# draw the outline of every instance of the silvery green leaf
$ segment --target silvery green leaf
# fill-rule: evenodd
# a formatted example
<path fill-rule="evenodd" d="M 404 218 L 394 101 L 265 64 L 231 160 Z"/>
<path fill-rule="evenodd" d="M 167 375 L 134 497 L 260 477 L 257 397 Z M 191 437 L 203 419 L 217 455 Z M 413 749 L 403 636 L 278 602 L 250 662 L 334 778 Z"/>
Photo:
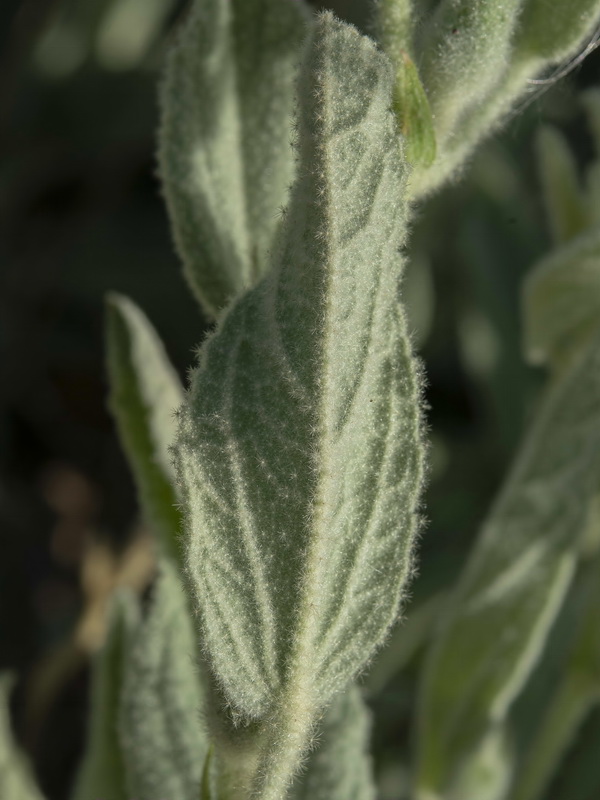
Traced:
<path fill-rule="evenodd" d="M 523 10 L 515 43 L 516 56 L 520 61 L 530 57 L 550 64 L 559 62 L 576 54 L 596 32 L 600 21 L 600 0 L 526 0 Z"/>
<path fill-rule="evenodd" d="M 548 392 L 507 482 L 488 519 L 450 603 L 446 619 L 430 654 L 421 699 L 418 781 L 423 797 L 445 796 L 462 766 L 491 728 L 500 725 L 540 656 L 548 633 L 570 584 L 578 554 L 578 541 L 587 522 L 588 509 L 600 483 L 600 339 L 598 335 Z"/>
<path fill-rule="evenodd" d="M 568 241 L 584 230 L 590 223 L 586 207 L 586 199 L 579 181 L 575 159 L 566 139 L 558 129 L 548 124 L 540 128 L 537 136 L 536 147 L 544 200 L 549 224 L 555 242 Z"/>
<path fill-rule="evenodd" d="M 160 170 L 176 243 L 189 284 L 207 312 L 214 315 L 234 296 L 252 284 L 268 270 L 280 208 L 286 202 L 288 187 L 293 178 L 294 164 L 290 141 L 294 83 L 308 16 L 303 0 L 195 0 L 191 12 L 169 57 L 161 91 L 162 119 L 159 147 Z"/>
<path fill-rule="evenodd" d="M 167 561 L 163 561 L 144 617 L 127 638 L 119 718 L 122 749 L 124 753 L 129 796 L 146 800 L 198 800 L 208 745 L 201 717 L 202 701 L 200 678 L 195 660 L 197 647 L 185 597 L 174 569 Z"/>
<path fill-rule="evenodd" d="M 556 365 L 561 365 L 575 356 L 600 326 L 600 229 L 591 229 L 544 258 L 526 277 L 523 293 L 524 331 L 524 346 L 527 357 L 531 363 L 543 363 L 549 361 Z"/>
<path fill-rule="evenodd" d="M 336 697 L 325 713 L 318 730 L 317 741 L 313 744 L 314 750 L 308 755 L 303 769 L 289 793 L 289 800 L 375 800 L 376 793 L 369 750 L 370 726 L 370 714 L 357 687 L 352 685 L 348 690 Z"/>
<path fill-rule="evenodd" d="M 19 750 L 12 733 L 9 709 L 9 698 L 13 683 L 13 677 L 7 673 L 0 673 L 0 797 L 10 800 L 43 800 L 42 794 L 37 787 L 31 769 L 24 756 Z"/>
<path fill-rule="evenodd" d="M 494 88 L 500 83 L 510 64 L 513 38 L 524 0 L 504 0 L 500 2 L 485 0 L 440 0 L 422 36 L 420 72 L 429 96 L 437 137 L 444 142 L 451 134 L 458 134 L 457 124 L 466 112 L 486 99 Z"/>
<path fill-rule="evenodd" d="M 480 38 L 473 38 L 473 50 L 482 61 L 482 81 L 468 57 L 469 48 L 457 52 L 458 64 L 464 59 L 463 69 L 474 87 L 473 91 L 479 100 L 471 102 L 473 95 L 469 89 L 462 98 L 462 84 L 457 74 L 455 83 L 451 71 L 442 71 L 448 86 L 448 120 L 456 119 L 455 133 L 442 143 L 438 137 L 438 156 L 430 169 L 418 171 L 411 180 L 411 193 L 416 197 L 429 194 L 459 171 L 481 140 L 510 116 L 519 102 L 528 103 L 537 81 L 555 65 L 568 58 L 576 59 L 587 52 L 586 45 L 594 36 L 600 22 L 600 0 L 524 0 L 513 31 L 508 40 L 509 54 L 506 61 L 507 25 L 502 23 L 497 41 L 495 27 L 487 26 L 487 33 Z M 441 15 L 443 6 L 451 11 L 460 4 L 468 7 L 467 19 L 486 24 L 494 13 L 501 15 L 505 10 L 514 15 L 516 4 L 493 3 L 486 0 L 464 3 L 460 0 L 449 0 L 440 6 L 436 15 Z M 422 57 L 432 63 L 431 79 L 423 68 L 421 74 L 426 92 L 430 95 L 435 115 L 438 109 L 431 94 L 432 86 L 440 79 L 435 71 L 435 52 L 428 43 L 426 53 L 422 44 L 415 54 L 416 62 Z M 455 50 L 453 30 L 460 32 L 461 26 L 457 24 L 449 33 L 438 51 L 439 60 L 450 65 Z M 555 81 L 571 68 L 568 62 L 560 68 L 548 80 Z M 427 43 L 436 35 L 435 30 L 422 40 Z M 467 30 L 474 33 L 478 26 L 470 23 Z M 486 62 L 485 46 L 490 48 L 490 59 Z M 440 94 L 440 102 L 445 103 L 445 89 Z M 498 69 L 495 75 L 491 65 L 496 61 Z M 457 105 L 449 101 L 455 96 Z M 453 109 L 460 109 L 460 117 Z"/>
<path fill-rule="evenodd" d="M 325 15 L 320 17 L 299 85 L 299 178 L 293 191 L 274 271 L 233 305 L 203 348 L 184 410 L 175 451 L 185 511 L 188 571 L 195 592 L 207 658 L 230 706 L 246 718 L 270 721 L 256 793 L 262 798 L 280 798 L 305 744 L 317 710 L 363 668 L 394 622 L 410 572 L 423 467 L 419 380 L 399 300 L 400 254 L 407 216 L 403 171 L 391 102 L 394 74 L 388 61 L 365 36 Z"/>
<path fill-rule="evenodd" d="M 93 670 L 88 734 L 85 753 L 75 784 L 73 800 L 89 800 L 96 797 L 109 798 L 113 800 L 130 800 L 126 787 L 124 758 L 118 735 L 118 719 L 123 677 L 123 665 L 127 632 L 138 624 L 139 610 L 135 596 L 123 592 L 115 596 L 112 608 L 107 639 L 95 662 Z"/>
<path fill-rule="evenodd" d="M 182 387 L 157 334 L 144 314 L 132 301 L 122 295 L 110 294 L 107 303 L 107 356 L 110 385 L 110 406 L 118 426 L 120 437 L 135 477 L 142 507 L 147 521 L 157 534 L 163 550 L 173 558 L 178 559 L 179 545 L 177 539 L 180 523 L 180 514 L 174 489 L 171 459 L 168 449 L 173 441 L 176 427 L 175 412 L 183 400 Z"/>
<path fill-rule="evenodd" d="M 539 800 L 554 774 L 558 772 L 561 762 L 583 721 L 592 709 L 600 700 L 600 626 L 598 622 L 598 610 L 600 606 L 600 557 L 596 556 L 578 575 L 577 590 L 580 596 L 580 612 L 573 641 L 561 670 L 558 685 L 549 701 L 539 725 L 537 734 L 522 761 L 522 768 L 516 778 L 510 800 Z"/>

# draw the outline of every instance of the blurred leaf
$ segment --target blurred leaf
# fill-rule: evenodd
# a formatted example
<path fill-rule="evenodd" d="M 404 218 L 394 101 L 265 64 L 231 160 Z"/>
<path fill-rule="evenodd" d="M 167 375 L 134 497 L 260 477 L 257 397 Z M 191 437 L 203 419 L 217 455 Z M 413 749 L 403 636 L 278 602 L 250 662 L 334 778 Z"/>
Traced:
<path fill-rule="evenodd" d="M 516 778 L 511 800 L 538 800 L 555 772 L 557 772 L 562 759 L 582 722 L 593 706 L 600 700 L 600 557 L 596 557 L 580 577 L 578 591 L 583 598 L 575 636 L 562 668 L 560 680 L 539 723 L 537 733 L 523 759 L 522 768 Z"/>
<path fill-rule="evenodd" d="M 196 662 L 197 647 L 185 597 L 174 569 L 168 562 L 163 561 L 145 614 L 139 625 L 126 636 L 119 721 L 129 796 L 146 800 L 198 800 L 208 745 L 201 718 L 202 698 L 199 672 Z"/>
<path fill-rule="evenodd" d="M 528 359 L 533 363 L 549 362 L 561 369 L 577 355 L 600 326 L 600 229 L 592 229 L 566 244 L 542 260 L 526 277 L 523 293 L 524 347 Z"/>
<path fill-rule="evenodd" d="M 447 793 L 489 731 L 501 724 L 541 654 L 548 633 L 571 581 L 578 553 L 578 540 L 586 526 L 588 509 L 600 482 L 600 341 L 597 337 L 557 384 L 547 394 L 507 482 L 483 529 L 449 605 L 446 621 L 432 649 L 422 691 L 420 714 L 418 783 L 423 797 Z"/>
<path fill-rule="evenodd" d="M 43 800 L 42 794 L 37 787 L 31 769 L 24 756 L 18 749 L 12 733 L 9 709 L 9 698 L 14 680 L 10 674 L 0 672 L 0 797 L 6 800 Z"/>
<path fill-rule="evenodd" d="M 566 139 L 560 131 L 552 125 L 540 126 L 537 136 L 536 147 L 539 173 L 541 177 L 544 200 L 550 228 L 555 242 L 563 242 L 573 238 L 587 227 L 589 222 L 585 199 L 578 177 L 575 159 Z"/>
<path fill-rule="evenodd" d="M 173 482 L 173 471 L 169 449 L 174 439 L 176 427 L 175 412 L 182 403 L 183 393 L 177 374 L 171 365 L 159 337 L 141 310 L 130 300 L 120 295 L 110 294 L 107 303 L 107 358 L 110 386 L 109 404 L 117 423 L 121 439 L 137 483 L 139 497 L 147 522 L 157 534 L 163 551 L 179 563 L 179 550 L 180 514 Z"/>
<path fill-rule="evenodd" d="M 126 636 L 139 622 L 139 609 L 134 595 L 121 590 L 114 598 L 108 636 L 104 646 L 95 659 L 93 673 L 88 735 L 84 757 L 76 779 L 73 800 L 89 800 L 96 797 L 109 798 L 113 800 L 130 800 L 126 787 L 124 756 L 119 741 L 119 708 L 122 688 Z"/>

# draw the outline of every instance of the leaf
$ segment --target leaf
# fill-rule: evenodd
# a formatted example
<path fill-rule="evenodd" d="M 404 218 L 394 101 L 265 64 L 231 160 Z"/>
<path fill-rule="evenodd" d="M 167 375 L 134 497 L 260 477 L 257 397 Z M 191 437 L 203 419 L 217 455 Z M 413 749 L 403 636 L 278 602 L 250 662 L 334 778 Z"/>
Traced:
<path fill-rule="evenodd" d="M 523 291 L 524 347 L 528 361 L 536 364 L 550 362 L 555 366 L 567 363 L 579 353 L 600 326 L 600 230 L 593 229 L 573 240 L 543 259 L 526 277 Z"/>
<path fill-rule="evenodd" d="M 443 142 L 453 134 L 460 133 L 457 123 L 468 110 L 483 101 L 500 82 L 510 63 L 513 36 L 518 22 L 523 0 L 505 0 L 501 3 L 469 0 L 440 0 L 423 35 L 421 47 L 420 72 L 429 97 L 437 136 Z"/>
<path fill-rule="evenodd" d="M 122 747 L 125 759 L 129 796 L 152 800 L 198 800 L 208 745 L 201 719 L 202 698 L 198 670 L 195 662 L 196 643 L 185 597 L 174 569 L 167 561 L 162 561 L 146 616 L 127 638 L 119 719 Z"/>
<path fill-rule="evenodd" d="M 406 52 L 397 66 L 397 73 L 394 100 L 394 109 L 398 117 L 401 131 L 405 139 L 406 159 L 411 165 L 426 167 L 430 166 L 435 159 L 436 151 L 436 143 L 434 126 L 431 109 L 416 67 Z"/>
<path fill-rule="evenodd" d="M 19 750 L 14 740 L 11 726 L 9 708 L 9 698 L 14 680 L 9 673 L 0 673 L 0 797 L 10 800 L 43 800 L 42 795 L 35 783 L 31 769 L 24 756 Z"/>
<path fill-rule="evenodd" d="M 546 125 L 540 128 L 537 136 L 536 147 L 545 204 L 551 231 L 555 242 L 567 241 L 583 231 L 589 224 L 585 201 L 579 181 L 574 157 L 564 136 L 554 126 Z"/>
<path fill-rule="evenodd" d="M 594 705 L 600 701 L 600 627 L 598 623 L 598 610 L 600 606 L 600 557 L 597 556 L 579 576 L 577 589 L 582 599 L 576 633 L 560 673 L 560 679 L 555 691 L 547 703 L 544 715 L 539 724 L 537 735 L 523 760 L 522 768 L 515 782 L 514 791 L 510 796 L 511 800 L 538 800 L 558 769 L 562 759 L 582 723 Z"/>
<path fill-rule="evenodd" d="M 308 756 L 304 770 L 294 784 L 289 794 L 289 800 L 375 800 L 376 793 L 369 750 L 370 714 L 357 687 L 352 685 L 348 690 L 334 699 L 332 704 L 325 714 L 321 724 L 315 750 Z"/>
<path fill-rule="evenodd" d="M 600 0 L 525 0 L 515 44 L 515 50 L 519 61 L 531 57 L 551 63 L 556 63 L 575 55 L 587 43 L 586 39 L 593 36 L 600 22 Z"/>
<path fill-rule="evenodd" d="M 257 797 L 280 798 L 304 746 L 318 709 L 363 668 L 394 622 L 411 568 L 423 467 L 419 379 L 399 301 L 400 247 L 405 234 L 404 170 L 399 158 L 397 133 L 390 107 L 393 79 L 390 64 L 370 40 L 326 14 L 320 17 L 300 82 L 299 171 L 273 273 L 234 304 L 203 348 L 183 413 L 175 452 L 185 511 L 190 582 L 194 588 L 207 656 L 229 704 L 246 718 L 270 721 Z"/>
<path fill-rule="evenodd" d="M 124 643 L 127 632 L 137 624 L 139 610 L 135 598 L 132 594 L 121 592 L 114 597 L 108 636 L 103 648 L 97 656 L 93 671 L 88 735 L 85 753 L 76 781 L 72 800 L 88 800 L 99 797 L 115 800 L 129 800 L 125 782 L 125 765 L 118 735 L 118 714 L 123 677 Z"/>
<path fill-rule="evenodd" d="M 308 14 L 302 0 L 196 0 L 178 41 L 168 59 L 161 92 L 162 122 L 159 145 L 160 170 L 175 241 L 191 288 L 207 312 L 214 316 L 239 292 L 256 282 L 268 269 L 281 206 L 285 204 L 295 168 L 290 143 L 294 85 Z"/>
<path fill-rule="evenodd" d="M 457 773 L 490 728 L 500 725 L 539 657 L 549 631 L 570 584 L 589 507 L 600 482 L 600 340 L 598 336 L 547 394 L 506 485 L 484 527 L 448 609 L 448 614 L 431 653 L 422 691 L 420 715 L 418 783 L 423 797 L 446 795 Z"/>
<path fill-rule="evenodd" d="M 176 427 L 175 412 L 183 399 L 182 387 L 157 334 L 146 317 L 132 301 L 122 295 L 110 294 L 107 301 L 107 356 L 110 390 L 109 404 L 118 426 L 120 436 L 136 480 L 141 504 L 147 521 L 156 532 L 164 552 L 175 559 L 179 560 L 179 543 L 180 513 L 177 507 L 178 500 L 173 485 L 174 476 L 169 448 L 174 439 Z"/>

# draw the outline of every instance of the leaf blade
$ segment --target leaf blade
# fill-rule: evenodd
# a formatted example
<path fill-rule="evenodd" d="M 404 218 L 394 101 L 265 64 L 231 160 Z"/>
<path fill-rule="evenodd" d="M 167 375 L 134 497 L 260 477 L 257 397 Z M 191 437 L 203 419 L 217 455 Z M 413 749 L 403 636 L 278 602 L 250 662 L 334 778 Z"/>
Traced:
<path fill-rule="evenodd" d="M 278 225 L 277 214 L 286 201 L 288 184 L 293 180 L 294 164 L 290 146 L 293 87 L 308 15 L 304 4 L 295 0 L 197 0 L 175 46 L 168 57 L 161 93 L 162 121 L 159 144 L 159 164 L 176 246 L 192 291 L 209 314 L 214 317 L 230 299 L 255 282 L 269 267 L 269 254 Z"/>
<path fill-rule="evenodd" d="M 300 86 L 299 178 L 295 186 L 274 272 L 235 303 L 204 347 L 181 422 L 176 455 L 186 514 L 189 570 L 211 666 L 228 701 L 241 715 L 257 720 L 270 718 L 274 739 L 265 745 L 256 796 L 273 797 L 285 790 L 309 733 L 316 711 L 361 669 L 396 617 L 402 590 L 410 574 L 423 467 L 419 371 L 413 359 L 397 291 L 402 265 L 399 255 L 408 213 L 404 200 L 404 168 L 399 157 L 395 121 L 390 110 L 393 81 L 391 66 L 369 40 L 326 15 L 320 18 Z M 288 738 L 278 726 L 290 724 L 293 716 L 297 723 Z M 283 755 L 276 749 L 285 741 L 291 744 Z"/>
<path fill-rule="evenodd" d="M 195 662 L 196 644 L 186 600 L 174 569 L 167 561 L 162 561 L 147 613 L 127 638 L 119 716 L 120 737 L 130 795 L 148 800 L 162 800 L 165 796 L 175 800 L 198 800 L 203 769 L 208 749 L 207 741 L 201 722 L 202 692 Z"/>
<path fill-rule="evenodd" d="M 493 725 L 500 724 L 534 666 L 571 581 L 578 555 L 580 536 L 585 528 L 587 511 L 596 492 L 600 475 L 598 419 L 600 412 L 600 341 L 597 337 L 549 393 L 539 413 L 507 483 L 484 528 L 471 559 L 460 580 L 445 624 L 431 654 L 421 698 L 419 781 L 424 797 L 447 791 L 461 762 L 468 758 L 482 735 Z M 456 697 L 455 685 L 469 686 L 469 690 Z"/>
<path fill-rule="evenodd" d="M 169 448 L 174 438 L 176 429 L 175 412 L 183 400 L 183 391 L 176 373 L 169 360 L 157 334 L 141 310 L 128 298 L 112 293 L 107 299 L 106 337 L 107 341 L 107 363 L 110 382 L 109 406 L 117 423 L 120 436 L 136 481 L 141 506 L 148 522 L 158 536 L 163 551 L 176 561 L 180 562 L 179 541 L 180 517 Z"/>

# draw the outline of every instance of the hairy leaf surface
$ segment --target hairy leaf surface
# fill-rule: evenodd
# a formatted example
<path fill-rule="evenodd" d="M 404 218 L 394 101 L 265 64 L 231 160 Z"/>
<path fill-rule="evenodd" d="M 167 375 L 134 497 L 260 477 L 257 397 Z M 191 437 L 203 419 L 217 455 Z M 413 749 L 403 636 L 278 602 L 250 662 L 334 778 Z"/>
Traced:
<path fill-rule="evenodd" d="M 159 156 L 160 168 L 175 240 L 191 288 L 209 314 L 215 315 L 233 296 L 254 283 L 268 268 L 280 207 L 285 204 L 294 169 L 293 153 L 290 144 L 294 85 L 308 14 L 302 0 L 196 0 L 178 41 L 169 56 L 161 93 L 162 115 Z"/>
<path fill-rule="evenodd" d="M 201 718 L 202 698 L 198 670 L 195 664 L 196 646 L 193 628 L 180 582 L 172 566 L 163 560 L 145 617 L 127 638 L 123 674 L 123 686 L 120 708 L 120 731 L 125 762 L 129 795 L 147 800 L 198 800 L 208 745 Z"/>
<path fill-rule="evenodd" d="M 11 728 L 9 709 L 9 697 L 13 682 L 12 676 L 1 672 L 0 677 L 0 797 L 10 800 L 43 800 L 42 794 L 37 787 L 31 769 L 24 756 L 19 750 L 15 742 Z"/>
<path fill-rule="evenodd" d="M 368 38 L 325 15 L 320 18 L 300 84 L 299 171 L 273 273 L 234 305 L 204 347 L 182 415 L 176 453 L 186 513 L 189 573 L 196 593 L 204 643 L 214 671 L 231 705 L 248 717 L 262 718 L 275 707 L 295 729 L 276 736 L 295 752 L 302 747 L 315 711 L 362 668 L 396 617 L 403 588 L 410 573 L 422 471 L 419 384 L 399 300 L 400 254 L 405 229 L 404 174 L 391 105 L 393 70 Z M 271 763 L 288 764 L 273 744 Z"/>
<path fill-rule="evenodd" d="M 147 522 L 157 534 L 162 548 L 170 556 L 178 560 L 179 545 L 177 539 L 180 523 L 171 457 L 168 450 L 174 439 L 176 427 L 175 412 L 183 400 L 183 391 L 177 375 L 156 332 L 146 317 L 132 301 L 123 296 L 112 294 L 108 299 L 107 324 L 108 367 L 111 391 L 109 403 L 118 425 L 120 438 L 128 457 L 137 484 L 140 500 Z"/>
<path fill-rule="evenodd" d="M 484 529 L 458 587 L 445 624 L 433 650 L 424 685 L 421 714 L 419 782 L 425 797 L 442 795 L 452 784 L 453 776 L 487 730 L 501 722 L 535 664 L 571 580 L 590 503 L 600 482 L 600 340 L 596 336 L 579 360 L 575 361 L 547 396 L 506 485 Z"/>
<path fill-rule="evenodd" d="M 318 738 L 314 751 L 308 755 L 304 769 L 289 793 L 289 800 L 375 800 L 376 792 L 372 771 L 372 760 L 369 752 L 370 714 L 357 687 L 352 685 L 346 692 L 334 698 L 331 706 L 326 712 L 318 730 Z"/>

